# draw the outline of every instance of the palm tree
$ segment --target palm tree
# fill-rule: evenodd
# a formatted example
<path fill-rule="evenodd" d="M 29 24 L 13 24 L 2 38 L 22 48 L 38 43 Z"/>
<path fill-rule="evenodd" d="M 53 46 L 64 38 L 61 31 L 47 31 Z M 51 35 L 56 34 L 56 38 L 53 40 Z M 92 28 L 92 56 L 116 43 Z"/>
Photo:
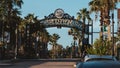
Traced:
<path fill-rule="evenodd" d="M 13 26 L 10 25 L 13 25 L 16 24 L 16 22 L 13 23 L 13 21 L 17 20 L 15 17 L 17 17 L 17 15 L 20 15 L 21 14 L 20 11 L 18 11 L 19 8 L 21 8 L 22 5 L 23 3 L 22 0 L 1 0 L 1 8 L 2 8 L 2 11 L 3 13 L 2 13 L 2 16 L 4 18 L 5 21 L 4 22 L 5 25 L 6 25 L 6 29 L 8 27 L 8 28 L 12 28 Z M 12 17 L 14 17 L 13 19 Z M 11 26 L 11 27 L 10 27 Z"/>
<path fill-rule="evenodd" d="M 40 20 L 37 19 L 37 16 L 34 16 L 34 14 L 28 14 L 28 15 L 24 17 L 23 21 L 21 22 L 19 26 L 19 31 L 20 29 L 22 33 L 26 33 L 24 31 L 26 27 L 27 24 L 31 25 L 30 26 L 30 35 L 31 37 L 34 33 L 37 35 L 34 35 L 36 39 L 38 36 L 40 40 L 39 41 L 41 42 L 36 42 L 37 45 L 35 46 L 37 46 L 36 53 L 40 53 L 38 54 L 42 56 L 41 58 L 45 58 L 47 54 L 47 47 L 49 40 L 49 34 L 45 28 L 43 24 L 40 23 Z M 46 54 L 45 52 L 46 50 Z M 23 40 L 24 40 L 24 39 L 23 38 Z M 25 41 L 25 43 L 26 43 L 26 42 Z M 25 44 L 24 43 L 24 45 L 25 45 Z M 42 49 L 41 50 L 41 48 L 42 48 Z"/>
<path fill-rule="evenodd" d="M 110 10 L 114 10 L 116 8 L 116 5 L 117 3 L 120 2 L 120 0 L 92 0 L 91 2 L 89 2 L 90 10 L 91 12 L 95 12 L 96 14 L 98 14 L 99 11 L 100 11 L 100 26 L 102 27 L 100 28 L 101 29 L 101 34 L 100 37 L 102 38 L 103 37 L 102 34 L 103 34 L 103 27 L 102 26 L 105 24 L 106 25 L 109 26 L 110 25 L 110 16 L 109 16 L 110 15 Z M 96 15 L 97 16 L 97 15 Z M 109 28 L 110 28 L 110 27 Z M 110 30 L 109 30 L 110 31 Z M 110 33 L 110 32 L 109 33 Z"/>
<path fill-rule="evenodd" d="M 83 24 L 83 29 L 82 33 L 83 37 L 82 35 L 83 38 L 83 40 L 84 38 L 85 40 L 84 35 L 86 32 L 85 28 L 86 30 L 86 20 L 88 20 L 88 24 L 91 20 L 90 16 L 90 12 L 85 8 L 81 9 L 77 14 L 78 14 L 77 19 L 78 20 L 83 20 L 81 21 L 85 24 Z M 82 44 L 82 48 L 84 45 L 85 44 Z M 83 53 L 84 49 L 84 47 L 82 51 Z M 89 32 L 86 33 L 89 35 Z M 88 38 L 87 37 L 87 39 L 88 39 Z M 89 41 L 88 40 L 88 42 L 89 42 Z"/>
<path fill-rule="evenodd" d="M 55 48 L 57 44 L 57 42 L 60 37 L 58 34 L 54 33 L 54 34 L 50 36 L 50 45 L 52 45 L 53 53 L 53 58 L 57 57 L 55 56 L 56 54 L 55 50 L 57 49 Z"/>
<path fill-rule="evenodd" d="M 78 17 L 77 15 L 77 20 L 82 20 L 83 23 L 86 23 L 86 19 L 88 19 L 88 21 L 91 21 L 90 14 L 90 12 L 86 9 L 88 8 L 84 8 L 82 9 L 77 13 Z"/>
<path fill-rule="evenodd" d="M 55 52 L 57 59 L 59 56 L 59 58 L 63 56 L 61 56 L 63 47 L 61 44 L 57 44 L 55 47 L 55 50 L 56 54 Z"/>
<path fill-rule="evenodd" d="M 81 21 L 85 24 L 83 24 L 83 29 L 82 34 L 84 39 L 84 34 L 87 33 L 85 29 L 86 29 L 86 20 L 88 20 L 88 24 L 91 20 L 90 16 L 90 12 L 86 10 L 88 9 L 84 8 L 80 10 L 77 14 L 78 14 L 77 19 L 78 20 L 83 20 Z"/>
<path fill-rule="evenodd" d="M 110 10 L 112 10 L 112 17 L 111 15 L 112 21 L 112 27 L 113 25 L 112 29 L 113 33 L 113 38 L 114 36 L 114 19 L 113 21 L 114 17 L 114 9 L 116 9 L 116 5 L 119 1 L 120 3 L 120 0 L 91 0 L 93 1 L 89 2 L 89 5 L 92 12 L 99 12 L 100 10 L 100 24 L 101 28 L 100 26 L 101 32 L 100 33 L 100 37 L 103 41 L 103 30 L 104 32 L 103 28 L 104 30 L 103 26 L 107 26 L 108 28 L 108 32 L 107 30 L 108 34 L 107 32 L 108 36 L 108 38 L 109 42 L 111 39 L 111 35 L 110 22 Z M 112 39 L 113 43 L 112 46 L 113 44 L 113 55 L 114 53 L 114 38 Z M 104 42 L 101 43 L 104 45 Z"/>
<path fill-rule="evenodd" d="M 17 10 L 20 8 L 21 8 L 22 2 L 23 4 L 22 0 L 1 0 L 0 2 L 0 6 L 1 10 L 0 8 L 1 12 L 0 15 L 1 15 L 3 22 L 3 26 L 4 30 L 3 28 L 2 33 L 4 34 L 4 31 L 10 32 L 10 43 L 11 47 L 10 48 L 14 50 L 15 44 L 16 43 L 14 38 L 13 40 L 13 38 L 15 35 L 16 26 L 19 22 L 20 24 L 21 19 L 18 15 L 21 13 Z M 4 37 L 4 35 L 2 36 Z"/>
<path fill-rule="evenodd" d="M 74 35 L 74 39 L 76 37 L 78 40 L 78 44 L 79 46 L 82 39 L 82 35 L 80 34 L 82 34 L 79 30 L 75 28 L 71 28 L 68 32 L 69 32 L 69 36 L 70 35 L 74 34 L 73 37 Z M 75 39 L 75 40 L 76 40 L 77 39 Z"/>
<path fill-rule="evenodd" d="M 48 49 L 47 49 L 50 36 L 46 29 L 45 28 L 41 28 L 39 32 L 40 32 L 39 37 L 40 35 L 40 43 L 41 45 L 39 46 L 42 46 L 42 50 L 43 54 L 40 54 L 44 57 L 42 58 L 47 58 L 47 53 Z"/>
<path fill-rule="evenodd" d="M 20 28 L 25 30 L 27 24 L 28 25 L 29 23 L 30 27 L 30 30 L 29 28 L 30 32 L 30 33 L 31 38 L 33 34 L 37 34 L 33 36 L 35 37 L 34 38 L 40 37 L 39 38 L 41 39 L 39 41 L 41 42 L 36 42 L 40 45 L 37 45 L 37 47 L 36 52 L 37 50 L 39 54 L 43 56 L 41 57 L 44 57 L 44 59 L 47 52 L 45 53 L 43 52 L 47 51 L 47 44 L 49 40 L 49 34 L 46 29 L 45 29 L 43 24 L 40 23 L 40 20 L 37 19 L 37 16 L 34 16 L 34 14 L 28 14 L 25 18 L 24 16 L 23 22 L 22 20 L 20 27 L 19 25 Z M 41 49 L 41 47 L 42 48 L 42 52 Z M 31 40 L 33 39 L 28 39 Z M 29 46 L 31 47 L 30 44 Z M 41 51 L 42 53 L 39 52 Z M 35 43 L 34 41 L 33 43 Z M 31 43 L 31 45 L 32 45 L 32 44 Z"/>
<path fill-rule="evenodd" d="M 68 34 L 73 36 L 74 44 L 75 47 L 75 41 L 78 40 L 79 52 L 81 53 L 80 49 L 81 51 L 81 48 L 80 43 L 82 39 L 82 37 L 81 33 L 78 29 L 74 28 L 71 28 L 68 32 Z"/>

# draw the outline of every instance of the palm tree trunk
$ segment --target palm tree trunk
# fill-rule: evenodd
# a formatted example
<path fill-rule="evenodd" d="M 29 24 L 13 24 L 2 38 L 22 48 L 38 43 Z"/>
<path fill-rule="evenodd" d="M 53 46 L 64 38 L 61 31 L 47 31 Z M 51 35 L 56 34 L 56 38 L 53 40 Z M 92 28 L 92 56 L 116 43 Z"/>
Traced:
<path fill-rule="evenodd" d="M 53 45 L 53 59 L 55 59 L 55 52 L 56 54 L 55 49 L 55 45 Z"/>
<path fill-rule="evenodd" d="M 101 9 L 100 18 L 100 38 L 103 39 L 103 11 Z"/>
<path fill-rule="evenodd" d="M 110 11 L 110 2 L 111 1 L 107 0 L 108 4 L 107 2 L 107 7 L 105 9 L 105 20 L 106 18 L 105 23 L 107 24 L 108 30 L 108 40 L 111 40 L 111 33 L 110 20 L 110 15 L 109 17 Z"/>
<path fill-rule="evenodd" d="M 81 48 L 80 44 L 81 40 L 79 39 L 78 40 L 79 51 L 79 56 L 81 57 L 82 56 L 81 52 Z"/>

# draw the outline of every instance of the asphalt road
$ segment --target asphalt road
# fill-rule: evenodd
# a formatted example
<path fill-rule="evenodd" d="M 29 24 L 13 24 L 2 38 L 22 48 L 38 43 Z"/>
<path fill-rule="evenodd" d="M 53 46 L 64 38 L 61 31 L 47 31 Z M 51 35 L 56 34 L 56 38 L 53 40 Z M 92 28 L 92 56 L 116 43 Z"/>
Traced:
<path fill-rule="evenodd" d="M 39 60 L 41 61 L 24 61 L 16 62 L 10 65 L 0 65 L 0 68 L 76 68 L 74 66 L 76 63 L 76 61 L 43 61 Z"/>

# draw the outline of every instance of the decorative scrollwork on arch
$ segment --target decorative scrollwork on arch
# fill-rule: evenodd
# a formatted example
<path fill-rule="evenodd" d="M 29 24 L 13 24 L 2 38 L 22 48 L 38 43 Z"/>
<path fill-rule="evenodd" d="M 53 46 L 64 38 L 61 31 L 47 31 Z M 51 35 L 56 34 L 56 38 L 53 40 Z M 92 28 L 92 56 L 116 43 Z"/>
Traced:
<path fill-rule="evenodd" d="M 59 8 L 60 9 L 56 9 L 54 13 L 49 14 L 48 16 L 44 16 L 44 19 L 41 20 L 40 23 L 44 24 L 44 25 L 46 28 L 51 27 L 55 27 L 59 26 L 64 27 L 76 28 L 80 30 L 82 30 L 82 25 L 83 23 L 82 22 L 75 19 L 74 20 L 74 16 L 70 16 L 68 13 L 64 13 L 64 11 L 63 10 Z M 58 14 L 54 14 L 57 13 L 58 10 Z"/>

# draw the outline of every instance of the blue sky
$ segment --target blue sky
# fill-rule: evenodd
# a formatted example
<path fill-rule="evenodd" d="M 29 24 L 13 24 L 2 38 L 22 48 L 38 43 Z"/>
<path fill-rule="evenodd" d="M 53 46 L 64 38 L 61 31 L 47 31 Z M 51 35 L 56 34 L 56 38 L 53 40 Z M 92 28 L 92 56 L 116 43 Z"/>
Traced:
<path fill-rule="evenodd" d="M 75 17 L 76 19 L 77 14 L 76 14 L 79 10 L 83 8 L 87 8 L 89 9 L 88 3 L 92 0 L 23 0 L 24 3 L 21 10 L 22 12 L 22 17 L 23 17 L 30 13 L 34 13 L 34 15 L 39 17 L 39 19 L 43 19 L 45 17 L 43 16 L 48 16 L 49 14 L 54 12 L 57 8 L 60 8 L 64 10 L 64 12 L 70 14 L 70 15 Z M 50 28 L 46 29 L 51 33 L 49 34 L 58 33 L 61 37 L 58 42 L 58 43 L 63 45 L 64 47 L 68 45 L 71 45 L 72 39 L 73 41 L 72 36 L 69 36 L 68 33 L 69 28 L 67 28 L 57 29 L 55 26 L 54 28 Z M 94 31 L 99 31 L 99 24 L 98 22 L 100 21 L 96 21 L 96 23 L 94 23 Z M 94 41 L 96 37 L 97 38 L 100 36 L 97 34 L 98 35 L 94 34 Z M 120 5 L 117 6 L 120 8 Z M 92 18 L 94 17 L 92 14 Z M 117 19 L 115 19 L 116 21 L 117 23 Z M 115 17 L 117 17 L 116 15 Z M 115 12 L 116 14 L 116 11 Z"/>

